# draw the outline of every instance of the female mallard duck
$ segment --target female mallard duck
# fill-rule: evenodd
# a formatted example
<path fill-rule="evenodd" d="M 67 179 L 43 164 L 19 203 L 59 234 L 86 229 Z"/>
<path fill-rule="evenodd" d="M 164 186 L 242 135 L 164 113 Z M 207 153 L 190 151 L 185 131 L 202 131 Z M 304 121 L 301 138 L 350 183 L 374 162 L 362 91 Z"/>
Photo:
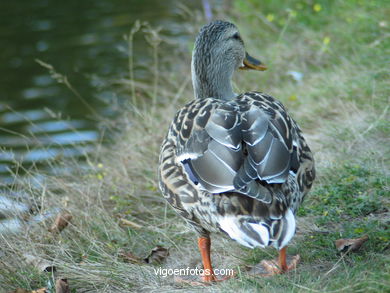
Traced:
<path fill-rule="evenodd" d="M 279 250 L 279 263 L 277 267 L 268 264 L 266 268 L 276 274 L 295 268 L 298 258 L 288 265 L 286 261 L 286 246 L 295 233 L 295 214 L 300 204 L 312 185 L 315 175 L 313 156 L 297 124 L 287 113 L 283 105 L 271 96 L 258 92 L 248 92 L 238 95 L 233 92 L 231 82 L 234 71 L 239 68 L 244 69 L 265 70 L 266 68 L 261 62 L 251 57 L 246 53 L 243 41 L 235 25 L 225 21 L 214 21 L 202 28 L 196 40 L 192 58 L 192 77 L 195 99 L 178 111 L 171 125 L 161 148 L 159 171 L 160 188 L 164 196 L 173 208 L 191 224 L 199 235 L 198 243 L 205 271 L 211 273 L 203 277 L 204 281 L 217 281 L 211 266 L 210 251 L 210 232 L 223 232 L 239 243 L 250 248 L 272 246 Z"/>

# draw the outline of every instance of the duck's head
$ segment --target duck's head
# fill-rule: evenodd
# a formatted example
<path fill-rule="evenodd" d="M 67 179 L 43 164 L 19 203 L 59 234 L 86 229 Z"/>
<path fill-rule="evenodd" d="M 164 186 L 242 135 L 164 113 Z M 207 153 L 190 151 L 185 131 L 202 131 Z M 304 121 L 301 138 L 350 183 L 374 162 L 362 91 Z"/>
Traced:
<path fill-rule="evenodd" d="M 226 100 L 236 97 L 232 90 L 231 81 L 234 71 L 238 69 L 244 69 L 265 70 L 266 68 L 260 61 L 252 57 L 246 52 L 243 40 L 236 26 L 230 22 L 217 20 L 210 23 L 202 28 L 196 39 L 192 59 L 192 78 L 196 98 L 205 98 L 209 97 L 218 98 Z"/>

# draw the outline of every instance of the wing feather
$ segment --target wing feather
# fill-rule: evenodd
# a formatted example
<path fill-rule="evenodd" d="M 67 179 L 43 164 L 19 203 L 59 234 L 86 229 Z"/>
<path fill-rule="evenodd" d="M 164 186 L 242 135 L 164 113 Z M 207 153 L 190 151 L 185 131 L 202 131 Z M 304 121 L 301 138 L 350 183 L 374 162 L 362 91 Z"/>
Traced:
<path fill-rule="evenodd" d="M 178 128 L 182 142 L 176 149 L 176 156 L 183 162 L 189 165 L 192 173 L 190 177 L 195 177 L 203 189 L 211 193 L 218 193 L 230 191 L 236 191 L 269 204 L 273 200 L 266 184 L 282 183 L 286 181 L 292 164 L 296 165 L 296 159 L 293 155 L 293 137 L 291 133 L 291 122 L 283 107 L 272 102 L 269 97 L 260 100 L 258 93 L 255 97 L 244 94 L 229 102 L 209 98 L 194 102 L 177 115 L 181 118 L 181 127 Z M 184 112 L 190 108 L 189 114 Z"/>

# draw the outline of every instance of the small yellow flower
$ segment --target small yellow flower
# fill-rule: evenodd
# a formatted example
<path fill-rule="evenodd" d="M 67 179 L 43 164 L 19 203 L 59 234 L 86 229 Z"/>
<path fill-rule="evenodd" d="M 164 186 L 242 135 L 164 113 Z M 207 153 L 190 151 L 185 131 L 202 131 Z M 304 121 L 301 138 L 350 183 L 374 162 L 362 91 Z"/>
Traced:
<path fill-rule="evenodd" d="M 267 16 L 266 17 L 269 22 L 272 22 L 274 19 L 275 18 L 273 14 L 267 14 Z"/>
<path fill-rule="evenodd" d="M 99 173 L 98 175 L 97 173 L 97 179 L 102 180 L 103 180 L 103 175 Z"/>
<path fill-rule="evenodd" d="M 292 95 L 290 96 L 289 96 L 288 100 L 291 101 L 296 101 L 298 99 L 296 95 Z"/>
<path fill-rule="evenodd" d="M 358 234 L 365 232 L 364 231 L 364 229 L 362 228 L 358 228 L 354 229 L 354 232 Z"/>
<path fill-rule="evenodd" d="M 328 45 L 329 44 L 331 40 L 330 37 L 326 36 L 325 38 L 324 36 L 323 43 L 324 45 Z"/>
<path fill-rule="evenodd" d="M 313 10 L 316 12 L 318 12 L 322 10 L 322 6 L 321 5 L 317 3 L 318 4 L 316 4 L 313 6 Z"/>
<path fill-rule="evenodd" d="M 96 166 L 99 168 L 103 168 L 105 166 L 101 163 L 100 163 Z"/>

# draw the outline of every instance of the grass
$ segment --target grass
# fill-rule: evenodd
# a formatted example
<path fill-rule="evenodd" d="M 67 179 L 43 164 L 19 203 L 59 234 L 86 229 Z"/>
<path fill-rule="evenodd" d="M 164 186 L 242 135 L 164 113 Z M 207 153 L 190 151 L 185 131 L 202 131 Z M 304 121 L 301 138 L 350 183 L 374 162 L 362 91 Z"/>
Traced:
<path fill-rule="evenodd" d="M 389 48 L 389 24 L 386 19 L 390 9 L 386 1 L 304 1 L 266 2 L 237 0 L 232 2 L 234 12 L 216 11 L 220 18 L 229 19 L 236 23 L 243 35 L 248 51 L 268 64 L 270 69 L 264 73 L 238 72 L 234 83 L 237 91 L 260 90 L 275 96 L 284 103 L 303 129 L 315 154 L 318 178 L 299 212 L 298 233 L 289 247 L 289 254 L 299 253 L 303 260 L 297 270 L 289 274 L 270 278 L 253 277 L 245 273 L 245 267 L 277 255 L 274 249 L 250 250 L 217 235 L 213 235 L 212 256 L 216 268 L 233 268 L 239 272 L 237 278 L 208 287 L 191 287 L 175 283 L 172 277 L 155 276 L 154 269 L 160 266 L 164 268 L 201 267 L 194 233 L 167 205 L 158 190 L 156 175 L 159 147 L 175 111 L 193 96 L 189 78 L 190 51 L 178 50 L 179 58 L 172 60 L 160 53 L 161 46 L 167 46 L 149 26 L 152 56 L 165 60 L 152 69 L 153 82 L 150 86 L 130 79 L 113 81 L 117 94 L 129 96 L 129 106 L 118 122 L 115 145 L 97 148 L 96 155 L 86 157 L 91 171 L 80 170 L 69 178 L 48 177 L 39 187 L 17 186 L 20 190 L 30 193 L 41 214 L 58 207 L 74 214 L 71 224 L 58 236 L 46 232 L 52 221 L 26 226 L 21 233 L 0 236 L 0 289 L 6 292 L 20 287 L 30 290 L 52 285 L 55 278 L 66 277 L 73 292 L 124 292 L 142 290 L 148 291 L 273 292 L 386 292 L 390 291 L 389 222 L 389 97 L 389 68 L 385 66 Z M 157 244 L 170 249 L 170 255 L 163 264 L 128 263 L 121 256 L 121 252 L 130 252 L 139 257 L 146 257 Z M 334 246 L 334 240 L 341 238 L 355 238 L 368 234 L 369 239 L 358 252 L 340 256 Z M 33 254 L 53 263 L 57 269 L 56 273 L 41 272 L 24 260 L 23 253 Z M 193 36 L 204 21 L 198 13 L 184 16 L 190 19 L 189 31 Z M 301 81 L 295 81 L 287 71 L 298 71 L 304 75 Z M 131 220 L 140 226 L 123 226 L 120 219 Z"/>

